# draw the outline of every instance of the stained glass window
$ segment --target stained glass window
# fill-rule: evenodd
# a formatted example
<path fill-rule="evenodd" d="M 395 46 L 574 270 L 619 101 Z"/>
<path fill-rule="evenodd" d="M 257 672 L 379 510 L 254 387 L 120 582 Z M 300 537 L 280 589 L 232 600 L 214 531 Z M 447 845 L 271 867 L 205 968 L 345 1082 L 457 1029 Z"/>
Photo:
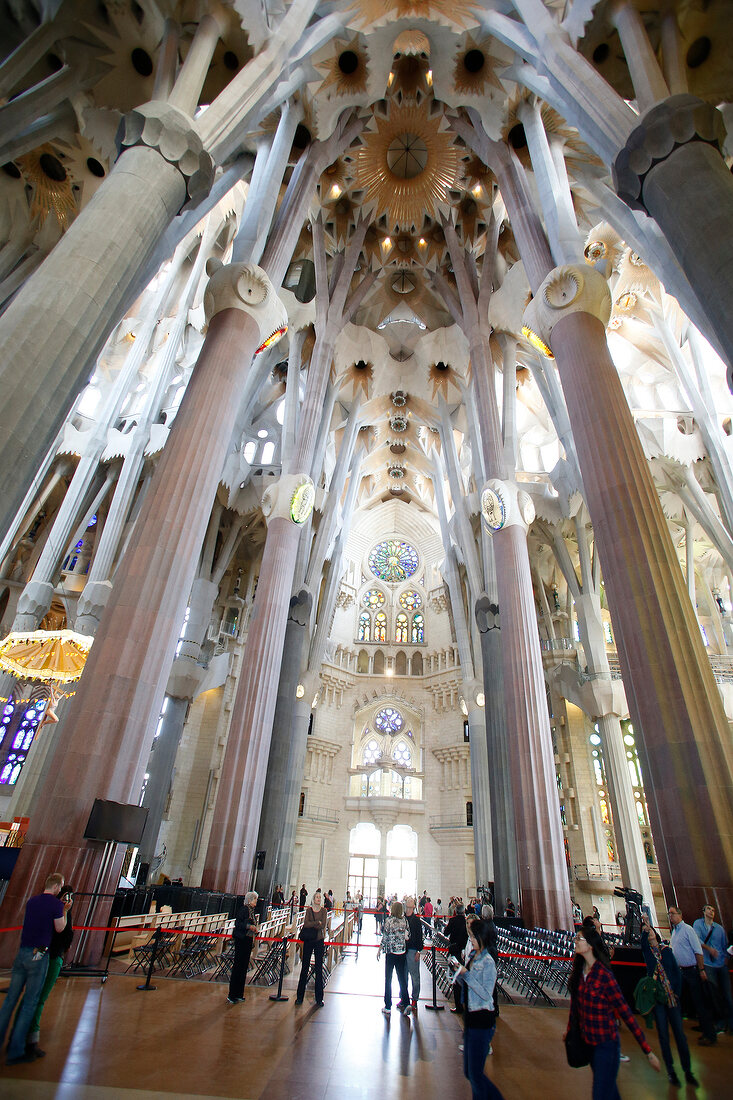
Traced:
<path fill-rule="evenodd" d="M 403 785 L 401 776 L 396 771 L 391 771 L 391 796 L 394 798 L 403 798 Z"/>
<path fill-rule="evenodd" d="M 398 644 L 407 643 L 408 639 L 408 620 L 407 616 L 403 611 L 397 615 L 395 627 L 395 642 Z"/>
<path fill-rule="evenodd" d="M 371 616 L 368 612 L 364 612 L 359 616 L 358 637 L 358 641 L 371 641 Z"/>
<path fill-rule="evenodd" d="M 372 610 L 376 610 L 382 606 L 385 602 L 385 594 L 378 589 L 374 588 L 367 591 L 363 596 L 362 601 L 365 606 Z"/>
<path fill-rule="evenodd" d="M 411 640 L 412 644 L 419 644 L 424 642 L 424 618 L 422 613 L 418 612 L 414 614 L 412 621 L 412 625 Z"/>
<path fill-rule="evenodd" d="M 401 741 L 393 748 L 392 756 L 395 762 L 405 767 L 411 767 L 411 752 L 405 741 Z"/>
<path fill-rule="evenodd" d="M 407 611 L 411 612 L 416 610 L 422 606 L 422 598 L 415 590 L 407 590 L 400 595 L 399 600 L 401 606 Z"/>
<path fill-rule="evenodd" d="M 372 739 L 368 743 L 364 751 L 364 763 L 366 764 L 375 763 L 380 756 L 381 752 L 379 745 L 376 740 Z"/>
<path fill-rule="evenodd" d="M 404 725 L 404 721 L 399 711 L 392 707 L 388 706 L 381 709 L 376 715 L 374 721 L 374 725 L 382 732 L 394 733 L 400 731 Z"/>
<path fill-rule="evenodd" d="M 387 624 L 387 618 L 385 612 L 378 612 L 375 617 L 374 638 L 375 642 L 386 642 Z"/>
<path fill-rule="evenodd" d="M 405 541 L 393 539 L 388 539 L 377 544 L 370 553 L 368 561 L 371 569 L 375 576 L 387 582 L 398 583 L 409 579 L 416 571 L 418 567 L 418 558 L 417 553 L 413 547 Z"/>
<path fill-rule="evenodd" d="M 11 786 L 15 784 L 22 768 L 47 705 L 47 698 L 41 698 L 29 703 L 18 703 L 8 702 L 3 709 L 0 725 L 0 745 L 5 752 L 0 752 L 0 785 Z"/>

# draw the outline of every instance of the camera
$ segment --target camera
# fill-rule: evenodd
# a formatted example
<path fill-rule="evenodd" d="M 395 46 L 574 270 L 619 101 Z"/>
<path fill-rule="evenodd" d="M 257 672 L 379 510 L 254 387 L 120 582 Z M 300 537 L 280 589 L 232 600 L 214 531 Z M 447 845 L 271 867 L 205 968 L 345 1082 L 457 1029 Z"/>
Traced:
<path fill-rule="evenodd" d="M 614 896 L 623 897 L 627 902 L 631 902 L 640 906 L 643 901 L 643 897 L 640 892 L 628 887 L 616 887 L 614 890 Z"/>
<path fill-rule="evenodd" d="M 641 906 L 643 902 L 643 895 L 638 891 L 628 887 L 615 887 L 614 896 L 624 898 L 626 902 L 626 916 L 624 930 L 624 943 L 629 944 L 638 943 L 641 937 L 642 921 Z"/>

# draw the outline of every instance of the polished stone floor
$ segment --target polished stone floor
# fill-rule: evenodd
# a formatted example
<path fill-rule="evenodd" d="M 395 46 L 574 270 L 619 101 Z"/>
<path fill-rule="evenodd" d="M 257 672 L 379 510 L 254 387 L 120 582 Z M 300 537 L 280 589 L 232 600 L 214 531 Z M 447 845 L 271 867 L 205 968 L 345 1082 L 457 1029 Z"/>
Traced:
<path fill-rule="evenodd" d="M 243 1100 L 434 1100 L 470 1099 L 470 1088 L 462 1075 L 461 1026 L 450 1012 L 429 1012 L 423 1000 L 416 1018 L 404 1018 L 394 1009 L 389 1019 L 382 1015 L 383 963 L 376 963 L 375 951 L 362 947 L 357 960 L 347 958 L 335 971 L 326 989 L 325 1008 L 316 1009 L 310 990 L 302 1007 L 294 1006 L 294 977 L 287 979 L 287 1003 L 270 1002 L 268 989 L 248 987 L 245 1003 L 233 1007 L 226 1003 L 226 987 L 215 983 L 158 979 L 156 992 L 137 992 L 140 977 L 112 976 L 103 987 L 97 978 L 60 978 L 44 1012 L 42 1042 L 48 1056 L 32 1065 L 0 1068 L 1 1100 L 148 1100 L 236 1098 Z M 591 1072 L 567 1068 L 562 1040 L 566 1019 L 565 1009 L 504 1006 L 486 1070 L 508 1100 L 591 1100 Z M 627 1031 L 622 1044 L 632 1061 L 621 1066 L 618 1083 L 622 1097 L 637 1100 L 676 1096 L 706 1100 L 729 1100 L 733 1095 L 733 1037 L 721 1036 L 716 1048 L 699 1050 L 690 1032 L 694 1068 L 701 1082 L 700 1090 L 670 1089 L 665 1076 L 655 1075 Z M 430 990 L 431 977 L 423 966 L 423 999 Z"/>

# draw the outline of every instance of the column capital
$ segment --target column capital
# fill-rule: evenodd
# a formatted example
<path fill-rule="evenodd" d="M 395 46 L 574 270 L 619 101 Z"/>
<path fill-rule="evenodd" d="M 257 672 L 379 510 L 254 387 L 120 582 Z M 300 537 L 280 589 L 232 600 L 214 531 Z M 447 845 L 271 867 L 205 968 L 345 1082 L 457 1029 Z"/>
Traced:
<path fill-rule="evenodd" d="M 587 313 L 599 319 L 605 328 L 610 318 L 612 306 L 611 295 L 606 281 L 602 274 L 588 266 L 575 264 L 556 267 L 546 277 L 524 312 L 523 334 L 536 346 L 543 345 L 542 349 L 548 358 L 554 358 L 551 349 L 551 333 L 558 321 L 573 313 Z"/>
<path fill-rule="evenodd" d="M 126 147 L 147 146 L 156 150 L 166 160 L 177 167 L 185 181 L 188 200 L 185 206 L 194 207 L 210 192 L 214 176 L 214 164 L 211 156 L 205 148 L 192 120 L 186 113 L 166 102 L 154 100 L 135 108 L 123 117 L 116 139 L 121 154 Z"/>
<path fill-rule="evenodd" d="M 299 527 L 304 524 L 312 512 L 315 498 L 315 488 L 313 482 L 309 476 L 303 473 L 282 475 L 274 484 L 270 484 L 263 494 L 261 506 L 263 514 L 268 524 L 275 518 L 286 518 Z"/>
<path fill-rule="evenodd" d="M 483 487 L 481 495 L 481 510 L 484 521 L 488 529 L 493 533 L 510 526 L 518 526 L 526 533 L 535 517 L 535 508 L 530 494 L 513 482 L 490 479 Z"/>
<path fill-rule="evenodd" d="M 694 141 L 701 141 L 722 149 L 726 132 L 723 116 L 718 109 L 693 95 L 679 94 L 663 100 L 648 111 L 630 134 L 624 146 L 618 153 L 612 166 L 613 182 L 618 195 L 632 208 L 646 210 L 643 198 L 643 189 L 646 176 L 653 167 L 666 159 L 678 147 Z"/>
<path fill-rule="evenodd" d="M 207 261 L 206 270 L 210 277 L 204 296 L 205 319 L 208 326 L 215 315 L 226 309 L 236 309 L 246 313 L 255 320 L 259 328 L 261 342 L 255 353 L 259 353 L 279 340 L 288 329 L 287 312 L 265 271 L 257 265 L 250 263 L 232 263 L 225 265 L 215 257 Z"/>

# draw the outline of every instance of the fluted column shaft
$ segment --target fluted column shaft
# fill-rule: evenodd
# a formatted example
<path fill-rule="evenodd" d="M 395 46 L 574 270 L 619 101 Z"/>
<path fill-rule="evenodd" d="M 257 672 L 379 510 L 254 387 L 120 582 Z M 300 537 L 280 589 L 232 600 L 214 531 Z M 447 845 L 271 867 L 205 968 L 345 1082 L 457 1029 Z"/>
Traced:
<path fill-rule="evenodd" d="M 137 144 L 125 151 L 91 201 L 62 237 L 37 273 L 22 287 L 0 320 L 0 381 L 4 400 L 0 414 L 0 531 L 9 526 L 38 465 L 38 460 L 48 449 L 88 376 L 90 362 L 95 358 L 120 314 L 138 272 L 154 251 L 159 238 L 187 199 L 186 177 L 155 148 Z"/>
<path fill-rule="evenodd" d="M 172 660 L 234 420 L 242 378 L 261 339 L 257 322 L 247 312 L 226 308 L 212 318 L 207 338 L 139 515 L 132 539 L 120 566 L 110 601 L 68 715 L 69 738 L 44 787 L 6 899 L 3 913 L 20 914 L 29 892 L 53 868 L 58 868 L 78 891 L 92 890 L 102 854 L 101 845 L 81 839 L 95 796 L 127 803 L 137 801 Z M 115 889 L 118 860 L 101 889 Z"/>
<path fill-rule="evenodd" d="M 551 736 L 531 579 L 526 532 L 513 523 L 494 534 L 497 580 L 500 597 L 504 689 L 510 729 L 510 761 L 515 809 L 515 823 L 522 915 L 529 926 L 570 927 L 572 919 Z"/>
<path fill-rule="evenodd" d="M 288 517 L 276 516 L 269 521 L 259 578 L 253 621 L 250 626 L 233 708 L 228 739 L 222 766 L 202 886 L 241 894 L 248 891 L 258 832 L 287 622 L 286 613 L 290 597 L 300 530 Z"/>
<path fill-rule="evenodd" d="M 552 345 L 560 371 L 584 481 L 586 497 L 604 570 L 606 592 L 619 644 L 618 649 L 631 712 L 634 718 L 658 859 L 667 901 L 679 903 L 685 912 L 698 912 L 706 899 L 712 901 L 726 920 L 733 911 L 733 764 L 729 726 L 658 497 L 617 372 L 609 354 L 602 322 L 589 313 L 579 312 L 562 317 L 552 329 Z"/>
<path fill-rule="evenodd" d="M 471 699 L 465 701 L 469 708 L 468 714 L 470 747 L 471 780 L 473 815 L 474 857 L 476 880 L 475 886 L 486 886 L 492 878 L 490 802 L 489 775 L 485 714 L 483 708 L 479 708 Z"/>

